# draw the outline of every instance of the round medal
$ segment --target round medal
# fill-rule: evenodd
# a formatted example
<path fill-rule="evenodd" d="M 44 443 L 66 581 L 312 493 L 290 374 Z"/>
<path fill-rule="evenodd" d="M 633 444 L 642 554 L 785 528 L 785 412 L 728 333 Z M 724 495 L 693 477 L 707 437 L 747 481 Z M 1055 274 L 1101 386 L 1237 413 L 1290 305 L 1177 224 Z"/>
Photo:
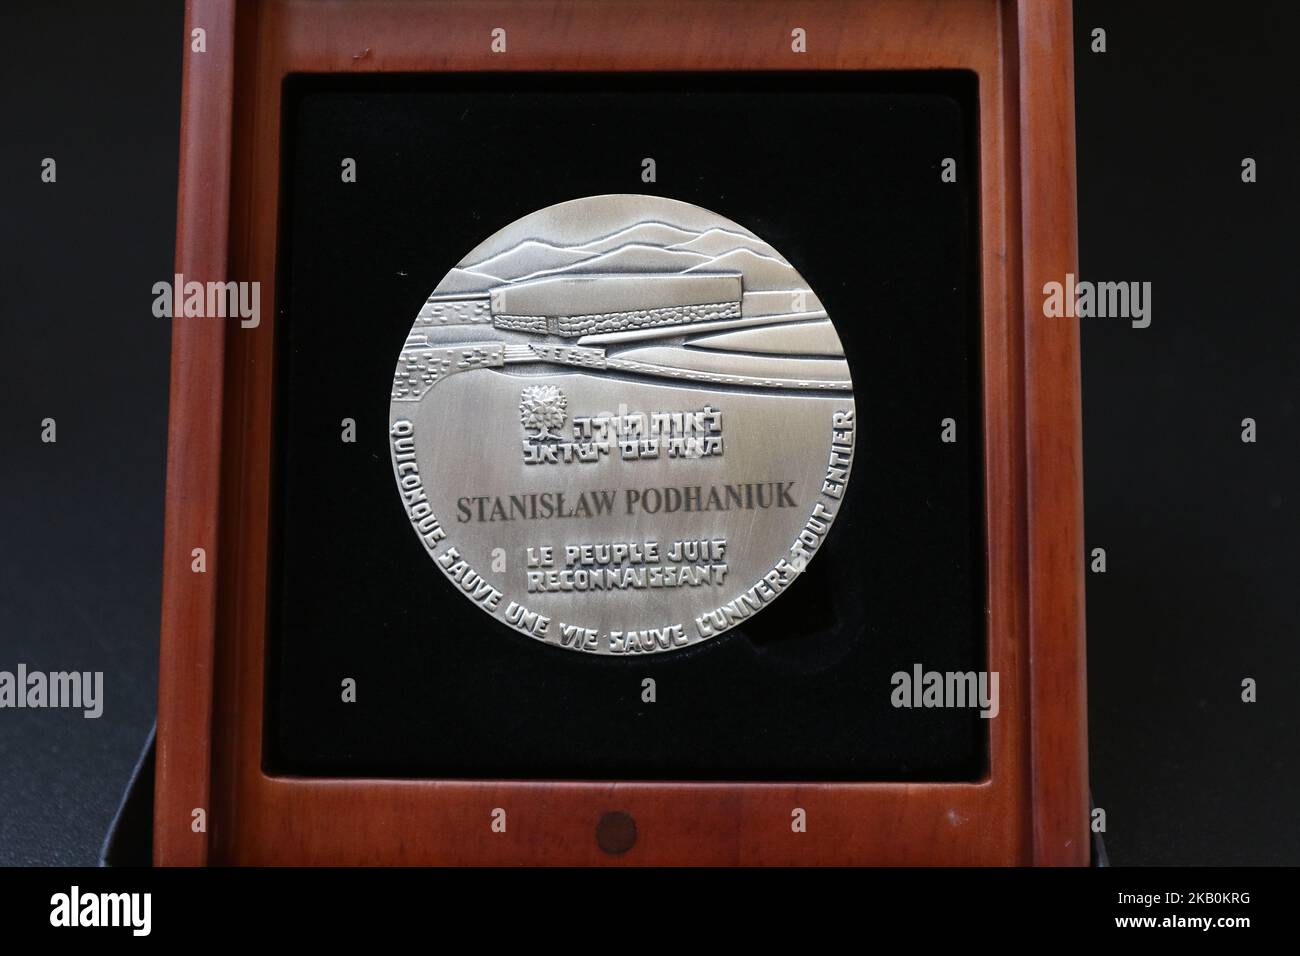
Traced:
<path fill-rule="evenodd" d="M 855 418 L 851 379 L 839 338 L 821 302 L 792 266 L 766 242 L 736 223 L 696 206 L 660 197 L 608 194 L 560 203 L 525 216 L 480 243 L 442 279 L 417 316 L 396 365 L 390 407 L 390 445 L 398 489 L 411 522 L 431 559 L 461 595 L 500 622 L 538 641 L 576 651 L 612 655 L 663 652 L 694 645 L 745 621 L 783 593 L 814 558 L 841 506 L 853 461 Z"/>

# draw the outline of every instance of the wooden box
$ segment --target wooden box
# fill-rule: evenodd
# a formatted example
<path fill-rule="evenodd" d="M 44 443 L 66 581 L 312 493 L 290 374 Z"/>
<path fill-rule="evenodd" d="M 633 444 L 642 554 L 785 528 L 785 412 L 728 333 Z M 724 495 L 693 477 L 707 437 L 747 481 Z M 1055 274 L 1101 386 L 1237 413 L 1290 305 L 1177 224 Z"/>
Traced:
<path fill-rule="evenodd" d="M 164 573 L 154 857 L 159 864 L 515 864 L 1080 865 L 1088 862 L 1081 457 L 1078 333 L 1073 321 L 1043 317 L 1043 285 L 1076 271 L 1071 8 L 1058 0 L 949 0 L 586 2 L 188 0 L 175 271 L 187 280 L 260 282 L 262 319 L 256 329 L 209 317 L 174 319 Z M 975 780 L 834 780 L 481 779 L 303 775 L 269 768 L 266 741 L 276 427 L 277 272 L 282 196 L 283 89 L 290 75 L 549 73 L 561 74 L 954 71 L 973 73 L 978 86 L 978 276 L 986 661 L 1001 677 L 1000 714 L 988 723 L 986 769 Z M 498 26 L 510 35 L 506 53 L 492 50 Z M 500 809 L 510 821 L 504 833 L 491 825 Z"/>

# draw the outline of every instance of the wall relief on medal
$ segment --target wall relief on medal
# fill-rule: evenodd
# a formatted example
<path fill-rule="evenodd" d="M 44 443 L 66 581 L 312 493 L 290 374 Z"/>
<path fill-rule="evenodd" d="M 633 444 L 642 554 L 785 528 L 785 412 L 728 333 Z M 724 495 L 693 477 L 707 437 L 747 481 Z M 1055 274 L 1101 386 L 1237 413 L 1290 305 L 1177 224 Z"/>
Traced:
<path fill-rule="evenodd" d="M 783 593 L 817 554 L 842 503 L 852 464 L 856 423 L 850 374 L 839 338 L 822 304 L 793 267 L 771 246 L 741 226 L 700 207 L 660 197 L 608 194 L 560 203 L 525 216 L 483 241 L 448 273 L 421 308 L 398 359 L 390 397 L 390 444 L 399 492 L 412 525 L 430 557 L 462 595 L 499 621 L 539 642 L 588 653 L 618 655 L 663 652 L 694 645 L 745 621 Z"/>

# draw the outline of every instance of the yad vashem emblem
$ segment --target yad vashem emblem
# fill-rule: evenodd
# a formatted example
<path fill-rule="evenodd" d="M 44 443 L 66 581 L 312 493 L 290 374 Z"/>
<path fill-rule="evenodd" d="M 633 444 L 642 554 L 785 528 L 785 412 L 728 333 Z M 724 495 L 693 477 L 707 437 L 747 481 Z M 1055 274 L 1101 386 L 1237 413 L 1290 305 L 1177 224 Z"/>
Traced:
<path fill-rule="evenodd" d="M 841 344 L 821 301 L 780 253 L 747 229 L 702 208 L 659 197 L 610 194 L 561 203 L 527 215 L 484 240 L 447 273 L 420 310 L 398 360 L 390 399 L 390 443 L 399 493 L 418 539 L 454 589 L 493 618 L 538 642 L 578 651 L 612 655 L 655 653 L 693 646 L 746 621 L 788 590 L 821 548 L 843 502 L 852 463 L 856 422 L 851 380 Z M 442 633 L 439 640 L 483 640 L 481 633 Z"/>

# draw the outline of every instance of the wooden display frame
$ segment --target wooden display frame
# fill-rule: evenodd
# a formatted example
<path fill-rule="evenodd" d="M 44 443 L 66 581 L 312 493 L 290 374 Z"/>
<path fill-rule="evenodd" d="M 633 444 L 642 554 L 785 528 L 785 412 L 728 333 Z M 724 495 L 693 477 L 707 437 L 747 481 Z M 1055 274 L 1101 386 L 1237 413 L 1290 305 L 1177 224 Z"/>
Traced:
<path fill-rule="evenodd" d="M 187 280 L 260 281 L 262 323 L 254 330 L 207 317 L 174 319 L 165 531 L 154 851 L 157 864 L 1086 864 L 1089 858 L 1084 664 L 1081 442 L 1077 324 L 1042 316 L 1042 285 L 1076 270 L 1071 6 L 1062 0 L 951 0 L 579 2 L 188 0 L 186 18 L 176 268 Z M 983 426 L 986 512 L 988 661 L 1001 676 L 1001 714 L 989 724 L 989 772 L 976 783 L 762 783 L 341 779 L 276 776 L 263 771 L 276 259 L 282 80 L 298 72 L 893 70 L 970 69 L 979 81 Z M 636 845 L 619 855 L 600 848 L 596 831 L 603 816 L 619 810 L 636 821 Z M 490 51 L 491 30 L 508 28 L 509 53 Z M 491 813 L 498 806 L 509 813 L 507 833 L 492 832 Z M 791 52 L 791 29 L 806 30 L 807 53 Z M 792 809 L 806 810 L 807 832 L 791 832 Z M 192 550 L 206 549 L 207 572 L 192 571 Z M 203 29 L 205 53 L 190 47 L 195 29 Z"/>

